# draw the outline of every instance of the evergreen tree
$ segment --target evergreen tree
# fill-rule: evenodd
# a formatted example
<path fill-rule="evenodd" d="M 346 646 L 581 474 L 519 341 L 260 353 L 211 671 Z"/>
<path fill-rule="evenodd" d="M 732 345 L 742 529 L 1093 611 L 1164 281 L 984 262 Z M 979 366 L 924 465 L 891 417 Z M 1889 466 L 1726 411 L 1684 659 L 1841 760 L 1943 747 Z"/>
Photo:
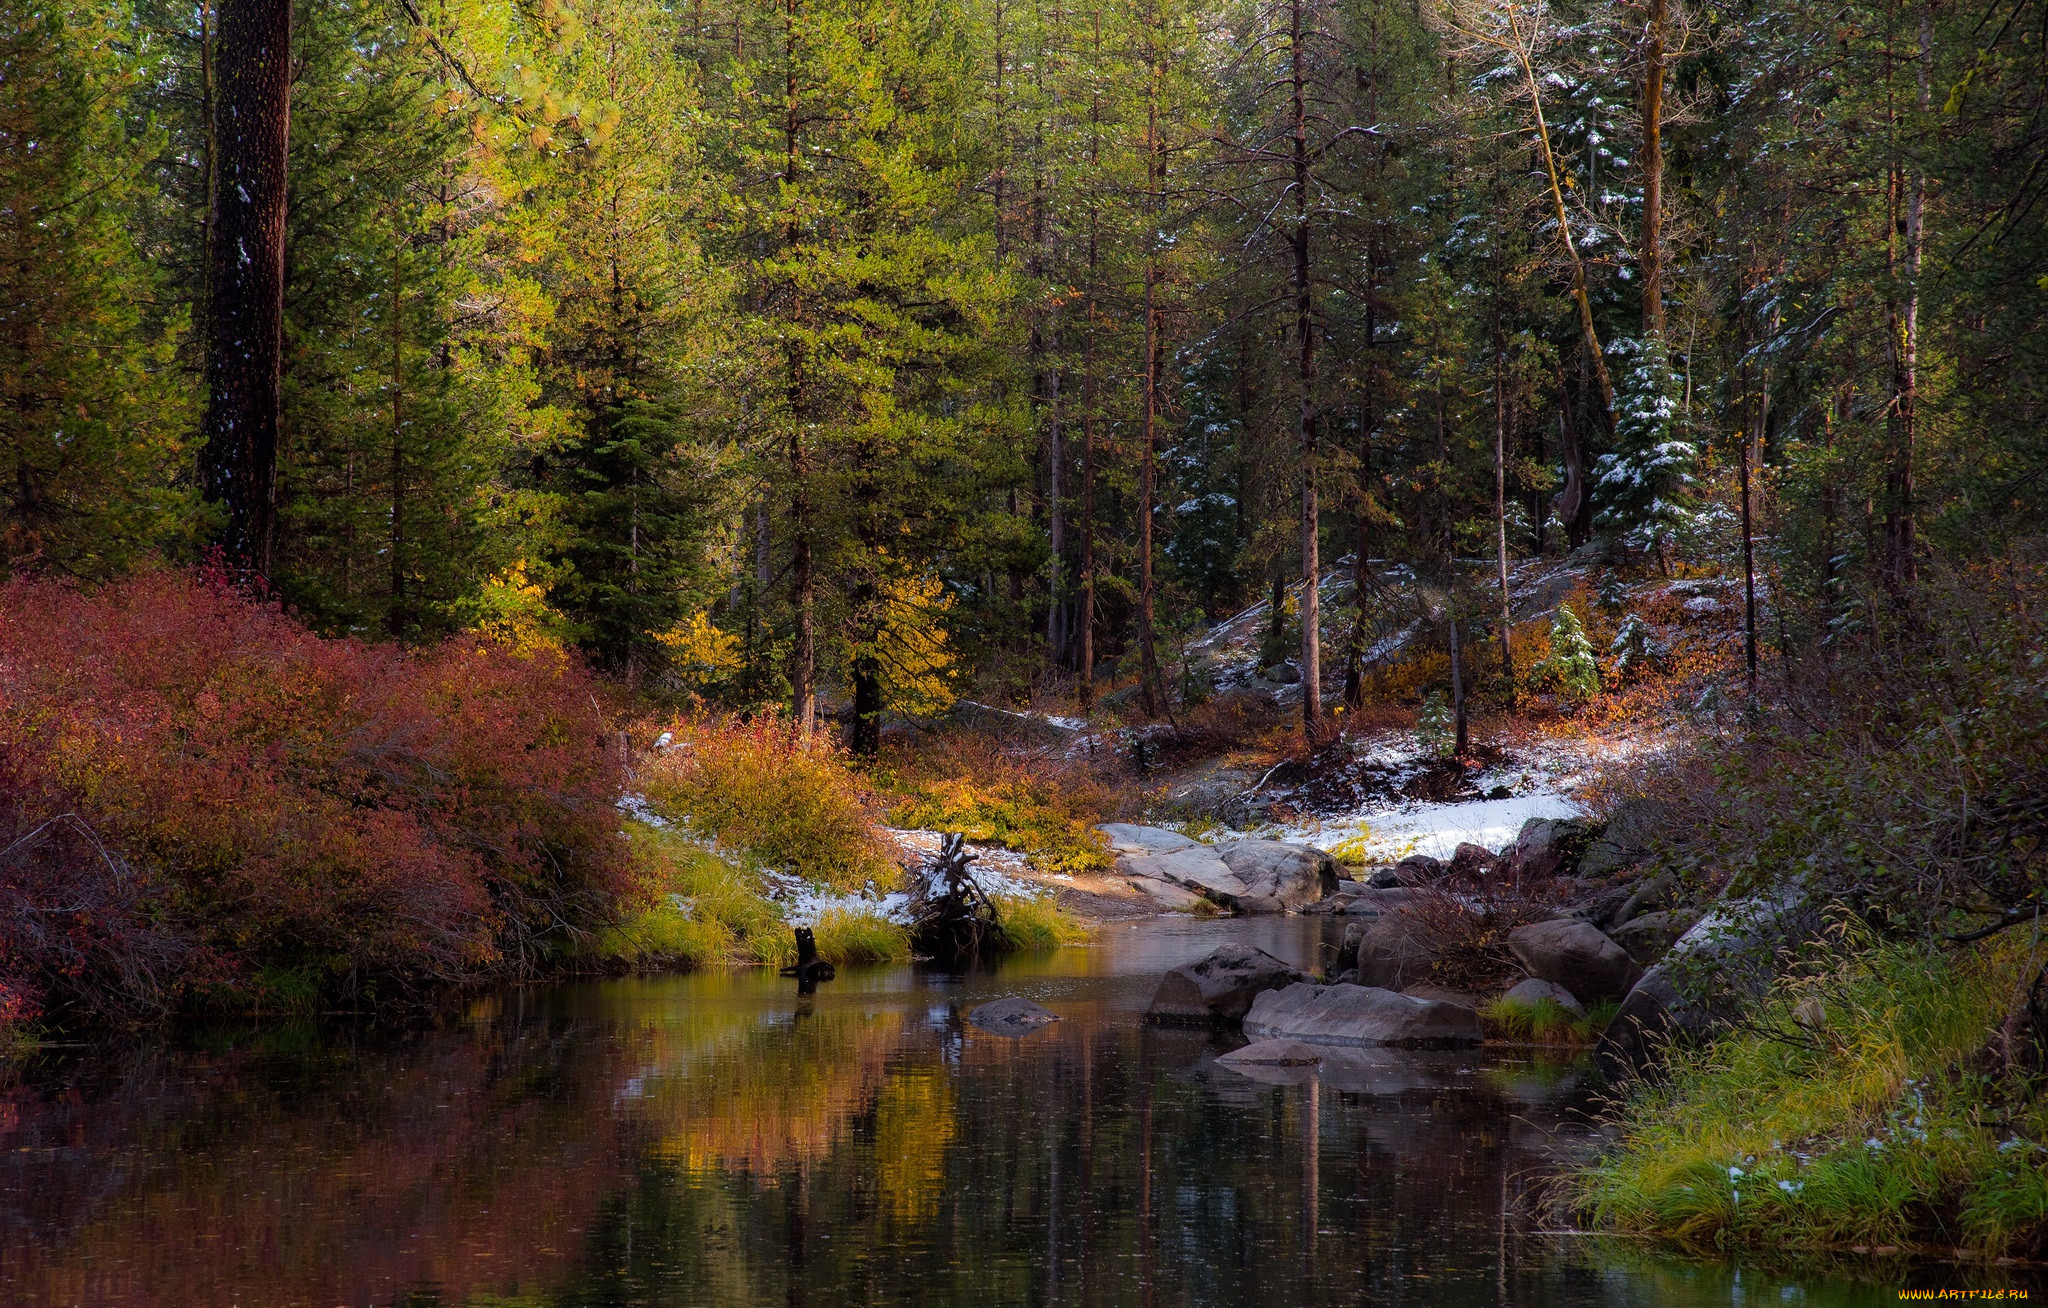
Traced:
<path fill-rule="evenodd" d="M 126 213 L 158 143 L 149 125 L 126 122 L 128 98 L 151 71 L 123 35 L 130 15 L 110 3 L 46 4 L 9 0 L 0 6 L 0 571 L 26 565 L 101 577 L 132 563 L 141 551 L 177 545 L 193 525 L 187 480 L 180 467 L 189 416 L 173 365 L 179 314 L 150 321 L 148 309 L 160 282 L 134 246 Z"/>

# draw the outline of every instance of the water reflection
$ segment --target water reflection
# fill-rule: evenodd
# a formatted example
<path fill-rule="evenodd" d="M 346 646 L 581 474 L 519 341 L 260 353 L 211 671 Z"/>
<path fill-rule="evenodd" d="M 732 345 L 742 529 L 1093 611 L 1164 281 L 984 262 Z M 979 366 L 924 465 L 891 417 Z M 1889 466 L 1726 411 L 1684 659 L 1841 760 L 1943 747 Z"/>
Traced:
<path fill-rule="evenodd" d="M 1533 1235 L 1514 1219 L 1524 1185 L 1588 1139 L 1575 1072 L 1507 1057 L 1350 1051 L 1314 1068 L 1223 1069 L 1213 1062 L 1230 1044 L 1193 1032 L 1147 1031 L 1138 1020 L 1158 973 L 1234 934 L 1306 964 L 1324 944 L 1314 919 L 1114 930 L 1101 946 L 1012 962 L 999 973 L 954 980 L 895 969 L 851 973 L 805 997 L 765 973 L 617 981 L 503 993 L 448 1029 L 377 1041 L 303 1027 L 234 1029 L 112 1060 L 47 1071 L 0 1102 L 0 1301 L 30 1305 L 852 1305 L 909 1303 L 1125 1305 L 1857 1303 L 1895 1300 L 1893 1285 L 1778 1277 L 1648 1259 L 1600 1242 Z M 961 1020 L 974 1004 L 1004 993 L 1036 999 L 1064 1020 L 1020 1041 L 984 1034 Z"/>

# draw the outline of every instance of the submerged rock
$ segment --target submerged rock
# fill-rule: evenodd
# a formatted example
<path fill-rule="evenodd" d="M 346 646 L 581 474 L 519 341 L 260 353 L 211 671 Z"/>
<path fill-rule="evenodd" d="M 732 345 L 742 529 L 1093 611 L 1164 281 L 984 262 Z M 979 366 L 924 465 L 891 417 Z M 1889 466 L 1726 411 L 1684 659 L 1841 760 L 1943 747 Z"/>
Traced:
<path fill-rule="evenodd" d="M 1061 1019 L 1056 1014 L 1031 1001 L 1016 997 L 1008 997 L 978 1006 L 968 1014 L 968 1021 L 975 1026 L 992 1034 L 1013 1037 L 1026 1035 Z"/>
<path fill-rule="evenodd" d="M 1309 1046 L 1299 1041 L 1283 1039 L 1259 1041 L 1218 1057 L 1217 1063 L 1228 1066 L 1308 1066 L 1322 1062 L 1322 1055 Z"/>
<path fill-rule="evenodd" d="M 1241 1022 L 1259 994 L 1307 980 L 1307 974 L 1250 945 L 1226 944 L 1200 960 L 1171 969 L 1160 983 L 1147 1013 L 1147 1021 L 1168 1025 L 1223 1026 Z"/>
<path fill-rule="evenodd" d="M 1472 1009 L 1451 1003 L 1402 995 L 1383 988 L 1344 984 L 1324 986 L 1305 982 L 1258 994 L 1243 1022 L 1246 1035 L 1255 1039 L 1292 1039 L 1314 1044 L 1365 1046 L 1453 1047 L 1479 1044 L 1482 1037 L 1478 1016 Z"/>

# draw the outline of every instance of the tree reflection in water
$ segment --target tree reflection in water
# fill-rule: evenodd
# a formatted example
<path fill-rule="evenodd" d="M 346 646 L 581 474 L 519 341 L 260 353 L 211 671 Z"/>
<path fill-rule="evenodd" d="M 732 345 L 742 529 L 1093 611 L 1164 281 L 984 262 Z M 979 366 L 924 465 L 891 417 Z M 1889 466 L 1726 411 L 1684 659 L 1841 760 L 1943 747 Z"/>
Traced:
<path fill-rule="evenodd" d="M 1014 960 L 994 975 L 920 979 L 903 969 L 851 974 L 810 998 L 759 972 L 632 980 L 507 992 L 445 1028 L 394 1038 L 298 1027 L 242 1028 L 34 1075 L 0 1106 L 0 1301 L 18 1305 L 655 1304 L 1017 1304 L 1134 1305 L 1727 1303 L 1732 1272 L 1614 1255 L 1595 1243 L 1531 1236 L 1513 1214 L 1527 1181 L 1585 1137 L 1573 1074 L 1469 1055 L 1336 1054 L 1320 1069 L 1267 1069 L 1257 1081 L 1212 1065 L 1228 1044 L 1200 1033 L 1148 1030 L 1138 1021 L 1164 946 L 1113 941 L 1104 947 Z M 1000 993 L 1026 993 L 1065 1019 L 1022 1041 L 981 1034 L 959 1015 Z M 1810 1303 L 1845 1303 L 1891 1291 L 1839 1282 L 1767 1282 Z M 1228 923 L 1187 929 L 1181 956 L 1204 952 Z"/>

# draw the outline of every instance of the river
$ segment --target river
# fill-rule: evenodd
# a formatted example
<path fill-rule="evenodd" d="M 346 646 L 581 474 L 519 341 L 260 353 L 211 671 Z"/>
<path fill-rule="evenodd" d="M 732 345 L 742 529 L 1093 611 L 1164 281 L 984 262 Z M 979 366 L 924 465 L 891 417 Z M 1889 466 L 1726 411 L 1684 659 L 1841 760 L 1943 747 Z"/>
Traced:
<path fill-rule="evenodd" d="M 1590 1098 L 1572 1069 L 1505 1053 L 1338 1055 L 1316 1073 L 1276 1068 L 1261 1082 L 1213 1064 L 1237 1040 L 1144 1027 L 1141 1015 L 1160 972 L 1229 938 L 1249 940 L 1303 965 L 1315 962 L 1332 919 L 1161 920 L 1106 926 L 1096 945 L 1025 957 L 962 979 L 896 968 L 852 970 L 806 999 L 764 969 L 506 990 L 434 1029 L 393 1035 L 328 1021 L 196 1028 L 138 1050 L 47 1061 L 0 1100 L 0 1303 L 29 1306 L 686 1305 L 1442 1305 L 1857 1304 L 1895 1301 L 1895 1284 L 1659 1258 L 1623 1241 L 1540 1233 L 1521 1215 L 1530 1183 L 1591 1143 Z M 1038 1000 L 1064 1020 L 1021 1041 L 984 1034 L 963 1021 L 976 1003 L 1009 994 Z"/>

